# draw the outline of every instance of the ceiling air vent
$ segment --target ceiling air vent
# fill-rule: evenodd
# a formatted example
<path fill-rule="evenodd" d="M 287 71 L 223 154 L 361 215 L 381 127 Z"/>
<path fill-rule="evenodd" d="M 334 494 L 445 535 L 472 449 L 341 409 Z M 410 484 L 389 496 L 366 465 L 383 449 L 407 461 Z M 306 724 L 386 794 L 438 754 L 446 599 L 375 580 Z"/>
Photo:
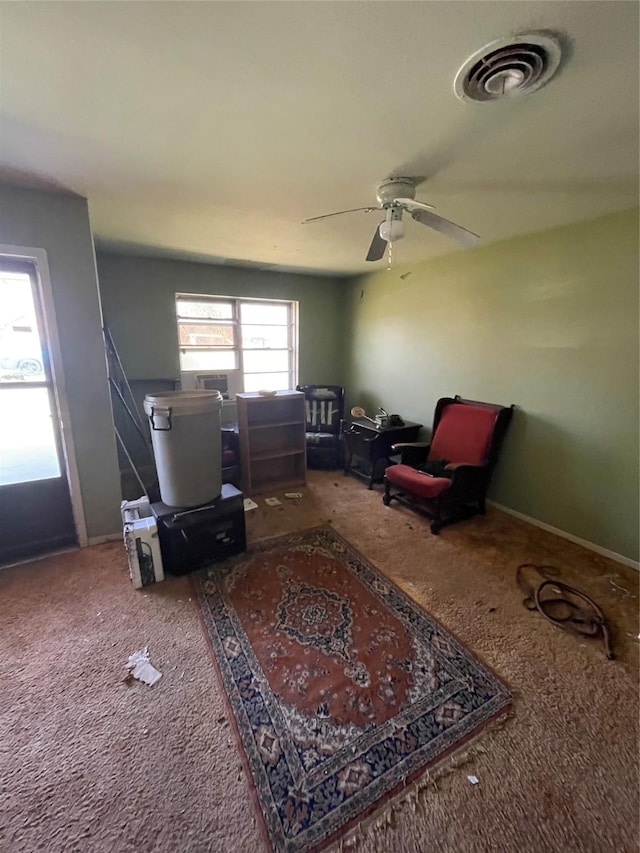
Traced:
<path fill-rule="evenodd" d="M 555 35 L 540 32 L 522 34 L 492 42 L 470 56 L 457 73 L 454 84 L 455 93 L 463 101 L 490 102 L 505 98 L 511 98 L 534 92 L 549 81 L 558 68 L 561 57 L 561 44 Z"/>

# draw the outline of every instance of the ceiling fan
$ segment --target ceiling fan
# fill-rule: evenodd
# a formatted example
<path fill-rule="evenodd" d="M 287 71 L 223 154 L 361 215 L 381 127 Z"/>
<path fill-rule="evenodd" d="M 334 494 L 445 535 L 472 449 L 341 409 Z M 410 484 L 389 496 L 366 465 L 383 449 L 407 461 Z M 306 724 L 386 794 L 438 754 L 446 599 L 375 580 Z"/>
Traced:
<path fill-rule="evenodd" d="M 416 180 L 404 177 L 394 177 L 381 182 L 377 188 L 377 205 L 340 211 L 306 219 L 303 224 L 346 213 L 362 211 L 368 213 L 377 210 L 385 210 L 385 218 L 376 229 L 366 259 L 368 261 L 378 261 L 383 257 L 388 243 L 392 243 L 404 237 L 404 226 L 402 218 L 405 211 L 409 213 L 415 221 L 433 229 L 455 240 L 466 249 L 476 245 L 480 238 L 474 233 L 448 220 L 433 212 L 433 206 L 415 200 Z"/>

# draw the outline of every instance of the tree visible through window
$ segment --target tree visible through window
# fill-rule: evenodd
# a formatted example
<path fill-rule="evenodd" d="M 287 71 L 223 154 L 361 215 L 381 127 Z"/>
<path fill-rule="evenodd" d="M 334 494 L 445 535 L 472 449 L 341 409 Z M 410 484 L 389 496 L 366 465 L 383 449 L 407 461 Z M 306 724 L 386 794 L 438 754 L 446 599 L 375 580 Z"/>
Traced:
<path fill-rule="evenodd" d="M 271 300 L 238 299 L 177 294 L 176 301 L 181 372 L 241 371 L 244 391 L 271 390 L 284 390 L 295 387 L 297 375 L 297 334 L 296 325 L 297 303 Z"/>

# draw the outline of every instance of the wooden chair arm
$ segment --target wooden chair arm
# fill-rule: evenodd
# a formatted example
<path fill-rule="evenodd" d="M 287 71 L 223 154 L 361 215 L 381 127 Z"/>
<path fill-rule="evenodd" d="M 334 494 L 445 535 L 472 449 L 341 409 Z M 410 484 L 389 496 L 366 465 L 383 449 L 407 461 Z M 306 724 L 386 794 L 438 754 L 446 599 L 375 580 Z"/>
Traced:
<path fill-rule="evenodd" d="M 467 495 L 472 499 L 477 496 L 483 495 L 486 490 L 487 480 L 489 473 L 489 468 L 487 464 L 483 463 L 477 464 L 455 463 L 450 463 L 446 466 L 446 470 L 450 472 L 452 482 L 451 487 L 453 493 L 459 492 L 460 494 Z"/>
<path fill-rule="evenodd" d="M 405 442 L 401 443 L 397 443 L 391 446 L 391 452 L 395 454 L 400 452 L 402 464 L 415 466 L 425 461 L 429 452 L 430 444 L 422 442 Z"/>
<path fill-rule="evenodd" d="M 457 470 L 461 468 L 478 469 L 484 469 L 487 467 L 486 463 L 479 463 L 475 464 L 469 463 L 448 463 L 445 467 L 445 469 L 452 472 Z"/>

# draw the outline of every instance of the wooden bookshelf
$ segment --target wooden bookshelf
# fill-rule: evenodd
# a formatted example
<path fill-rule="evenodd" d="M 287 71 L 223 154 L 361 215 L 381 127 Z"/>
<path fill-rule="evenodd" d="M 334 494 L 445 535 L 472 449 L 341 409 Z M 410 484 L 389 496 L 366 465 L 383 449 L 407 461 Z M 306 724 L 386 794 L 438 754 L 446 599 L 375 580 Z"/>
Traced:
<path fill-rule="evenodd" d="M 280 391 L 272 396 L 261 395 L 257 392 L 238 393 L 236 397 L 241 465 L 242 490 L 247 495 L 270 491 L 278 491 L 306 484 L 305 403 L 304 393 L 295 391 Z"/>

